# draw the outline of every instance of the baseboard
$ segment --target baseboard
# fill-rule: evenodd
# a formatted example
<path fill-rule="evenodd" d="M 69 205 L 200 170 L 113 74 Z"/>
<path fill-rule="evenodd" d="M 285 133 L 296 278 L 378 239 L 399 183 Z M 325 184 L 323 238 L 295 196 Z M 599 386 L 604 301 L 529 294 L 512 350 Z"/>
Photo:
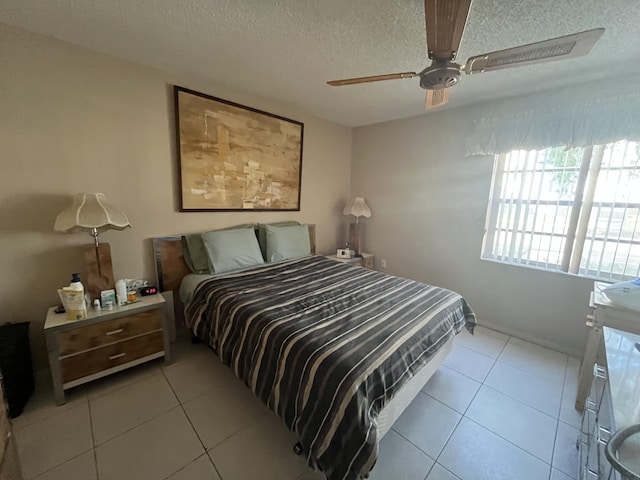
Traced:
<path fill-rule="evenodd" d="M 557 344 L 547 340 L 541 339 L 520 330 L 507 327 L 501 324 L 490 323 L 483 320 L 480 325 L 507 335 L 516 337 L 559 352 L 563 353 L 575 358 L 581 359 L 583 355 L 583 351 L 570 348 L 564 345 Z"/>

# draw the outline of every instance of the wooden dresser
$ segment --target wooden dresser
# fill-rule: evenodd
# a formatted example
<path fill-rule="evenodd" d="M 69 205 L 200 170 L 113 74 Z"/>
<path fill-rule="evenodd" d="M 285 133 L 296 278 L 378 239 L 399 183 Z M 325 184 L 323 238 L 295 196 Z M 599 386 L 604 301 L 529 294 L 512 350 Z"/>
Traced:
<path fill-rule="evenodd" d="M 88 313 L 88 318 L 83 320 L 67 320 L 66 314 L 56 314 L 53 306 L 49 309 L 44 327 L 56 401 L 59 405 L 65 402 L 64 391 L 70 388 L 163 356 L 166 362 L 170 362 L 170 351 L 165 301 L 160 294 L 141 298 L 132 304 L 100 310 L 91 309 Z"/>

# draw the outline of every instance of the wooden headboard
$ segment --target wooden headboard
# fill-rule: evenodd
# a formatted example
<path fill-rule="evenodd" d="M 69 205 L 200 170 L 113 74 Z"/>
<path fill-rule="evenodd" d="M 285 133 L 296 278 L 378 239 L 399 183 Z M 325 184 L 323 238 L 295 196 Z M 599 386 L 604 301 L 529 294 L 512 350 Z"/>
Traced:
<path fill-rule="evenodd" d="M 190 271 L 184 259 L 182 235 L 173 235 L 175 236 L 157 237 L 152 238 L 153 251 L 156 270 L 156 284 L 160 292 L 169 291 L 173 291 L 174 309 L 176 316 L 176 320 L 183 318 L 183 307 L 179 297 L 179 288 L 182 280 Z M 315 224 L 308 224 L 309 230 L 310 245 L 312 254 L 316 254 L 316 233 Z"/>

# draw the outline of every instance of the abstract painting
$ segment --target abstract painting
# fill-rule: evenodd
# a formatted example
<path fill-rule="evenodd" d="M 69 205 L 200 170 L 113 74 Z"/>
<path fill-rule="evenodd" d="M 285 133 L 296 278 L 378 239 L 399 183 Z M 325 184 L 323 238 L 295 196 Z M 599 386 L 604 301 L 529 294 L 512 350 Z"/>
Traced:
<path fill-rule="evenodd" d="M 300 199 L 303 137 L 303 123 L 184 88 L 175 86 L 176 129 L 180 185 L 180 211 L 206 211 L 217 210 L 230 211 L 257 210 L 300 211 Z"/>

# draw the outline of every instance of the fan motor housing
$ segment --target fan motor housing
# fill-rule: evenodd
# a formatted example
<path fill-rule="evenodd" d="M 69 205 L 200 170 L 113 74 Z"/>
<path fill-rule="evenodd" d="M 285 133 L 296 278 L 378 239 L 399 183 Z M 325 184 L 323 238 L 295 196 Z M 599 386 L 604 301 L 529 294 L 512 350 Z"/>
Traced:
<path fill-rule="evenodd" d="M 455 63 L 447 62 L 435 62 L 429 67 L 428 67 L 419 74 L 420 78 L 420 86 L 424 89 L 430 89 L 430 90 L 450 87 L 456 84 L 461 79 L 460 65 Z"/>

